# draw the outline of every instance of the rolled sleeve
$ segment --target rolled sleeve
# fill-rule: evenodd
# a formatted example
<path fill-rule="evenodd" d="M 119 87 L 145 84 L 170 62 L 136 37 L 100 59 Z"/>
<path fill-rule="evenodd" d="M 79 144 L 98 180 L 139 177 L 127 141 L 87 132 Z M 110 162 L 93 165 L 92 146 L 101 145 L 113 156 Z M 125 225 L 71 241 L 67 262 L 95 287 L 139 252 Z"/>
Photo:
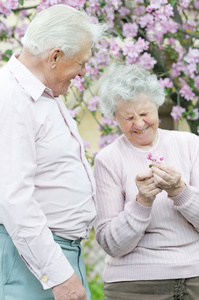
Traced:
<path fill-rule="evenodd" d="M 73 269 L 63 254 L 61 248 L 54 240 L 51 232 L 47 225 L 47 220 L 42 210 L 41 206 L 34 198 L 34 193 L 35 185 L 34 180 L 37 164 L 36 160 L 35 135 L 32 117 L 29 101 L 22 101 L 19 106 L 10 105 L 9 101 L 4 101 L 0 122 L 1 133 L 0 140 L 0 163 L 1 167 L 0 178 L 0 188 L 1 192 L 0 203 L 0 221 L 5 227 L 8 233 L 11 237 L 21 257 L 25 262 L 30 271 L 34 274 L 41 283 L 44 289 L 48 289 L 65 281 L 74 273 Z M 24 99 L 24 93 L 20 96 Z"/>

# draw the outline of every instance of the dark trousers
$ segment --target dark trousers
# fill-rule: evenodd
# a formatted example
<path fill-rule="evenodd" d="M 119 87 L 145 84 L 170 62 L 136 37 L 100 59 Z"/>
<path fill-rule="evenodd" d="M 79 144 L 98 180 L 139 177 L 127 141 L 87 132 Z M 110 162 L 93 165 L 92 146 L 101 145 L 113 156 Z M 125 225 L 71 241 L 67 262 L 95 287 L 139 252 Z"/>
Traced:
<path fill-rule="evenodd" d="M 104 286 L 105 300 L 166 300 L 199 300 L 199 277 L 192 277 L 194 278 L 180 279 L 162 280 L 140 281 L 121 282 L 111 283 L 105 283 Z"/>

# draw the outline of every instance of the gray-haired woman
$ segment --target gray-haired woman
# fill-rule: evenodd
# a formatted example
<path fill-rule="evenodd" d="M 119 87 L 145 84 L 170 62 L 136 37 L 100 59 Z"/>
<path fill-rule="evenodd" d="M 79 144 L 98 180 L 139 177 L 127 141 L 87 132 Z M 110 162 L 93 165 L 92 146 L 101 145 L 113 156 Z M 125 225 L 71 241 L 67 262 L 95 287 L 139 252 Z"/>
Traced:
<path fill-rule="evenodd" d="M 199 164 L 199 140 L 197 136 L 191 133 L 165 130 L 159 129 L 158 107 L 163 104 L 165 96 L 164 91 L 158 82 L 157 77 L 137 65 L 131 65 L 127 66 L 114 64 L 110 69 L 108 75 L 101 85 L 100 91 L 101 109 L 104 114 L 116 120 L 123 134 L 117 140 L 100 151 L 95 160 L 95 176 L 97 187 L 97 202 L 96 237 L 102 248 L 106 251 L 107 255 L 103 278 L 104 282 L 105 299 L 142 300 L 198 299 L 199 291 L 199 184 L 198 176 Z M 152 168 L 148 168 L 150 163 L 147 158 L 152 159 Z"/>

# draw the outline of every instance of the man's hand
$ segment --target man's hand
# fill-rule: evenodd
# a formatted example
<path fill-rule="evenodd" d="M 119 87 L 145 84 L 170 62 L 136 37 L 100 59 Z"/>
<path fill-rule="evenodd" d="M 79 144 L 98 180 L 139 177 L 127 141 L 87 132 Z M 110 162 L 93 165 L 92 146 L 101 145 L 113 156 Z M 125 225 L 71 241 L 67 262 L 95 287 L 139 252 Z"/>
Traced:
<path fill-rule="evenodd" d="M 52 288 L 55 300 L 87 300 L 86 293 L 81 281 L 78 276 L 74 273 L 70 278 L 61 284 L 56 286 Z"/>
<path fill-rule="evenodd" d="M 170 197 L 174 197 L 180 194 L 184 188 L 185 187 L 185 183 L 183 182 L 181 178 L 181 174 L 171 166 L 168 166 L 162 163 L 161 164 L 153 162 L 152 167 L 152 172 L 156 186 L 164 190 L 168 193 Z"/>
<path fill-rule="evenodd" d="M 150 170 L 142 173 L 139 173 L 136 177 L 136 184 L 138 188 L 139 192 L 136 199 L 137 201 L 138 202 L 144 206 L 149 207 L 151 207 L 155 199 L 156 195 L 162 191 L 163 190 L 155 185 L 154 179 L 152 175 L 152 171 Z"/>

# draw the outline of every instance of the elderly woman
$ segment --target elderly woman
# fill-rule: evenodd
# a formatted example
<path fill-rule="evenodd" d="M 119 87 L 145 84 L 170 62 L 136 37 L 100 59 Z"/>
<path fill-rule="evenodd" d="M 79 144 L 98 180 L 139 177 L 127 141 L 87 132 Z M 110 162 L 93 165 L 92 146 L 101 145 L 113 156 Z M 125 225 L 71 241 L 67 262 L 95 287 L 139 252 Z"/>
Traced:
<path fill-rule="evenodd" d="M 95 228 L 97 240 L 107 254 L 103 276 L 104 284 L 105 299 L 143 300 L 198 299 L 199 291 L 199 177 L 199 140 L 197 136 L 191 133 L 159 129 L 158 107 L 163 104 L 165 97 L 163 88 L 159 84 L 156 76 L 136 65 L 123 66 L 114 64 L 111 68 L 109 74 L 103 82 L 100 89 L 101 109 L 106 116 L 111 117 L 117 122 L 123 134 L 117 140 L 100 151 L 95 160 L 95 177 L 97 185 L 97 207 L 98 215 Z"/>

